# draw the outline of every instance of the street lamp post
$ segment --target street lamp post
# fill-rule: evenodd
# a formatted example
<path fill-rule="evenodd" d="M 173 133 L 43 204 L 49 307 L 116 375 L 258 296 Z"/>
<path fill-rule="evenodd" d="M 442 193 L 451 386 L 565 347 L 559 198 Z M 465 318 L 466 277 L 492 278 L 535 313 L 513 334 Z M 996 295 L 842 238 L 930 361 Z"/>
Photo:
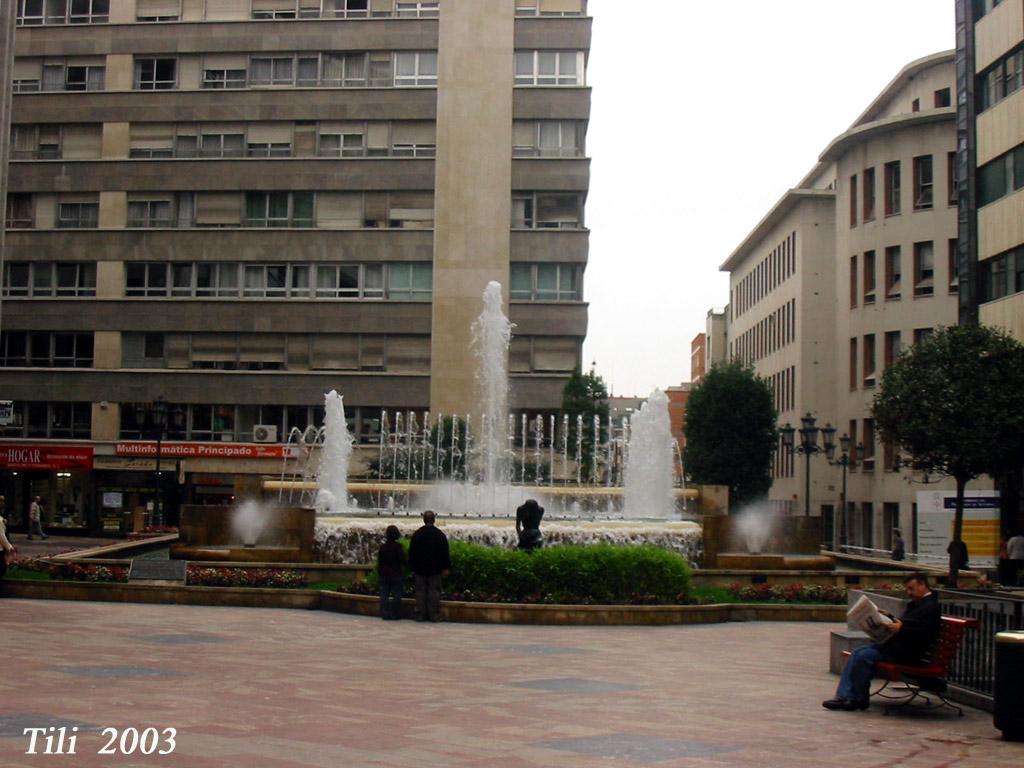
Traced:
<path fill-rule="evenodd" d="M 842 467 L 842 483 L 840 512 L 833 527 L 833 551 L 838 552 L 842 539 L 840 524 L 844 530 L 846 526 L 847 502 L 847 468 L 856 466 L 856 458 L 850 451 L 851 437 L 845 433 L 840 437 L 840 446 L 841 454 L 839 458 L 834 460 L 829 456 L 829 464 Z"/>
<path fill-rule="evenodd" d="M 147 420 L 154 429 L 156 436 L 155 474 L 157 490 L 156 507 L 155 506 L 156 517 L 155 524 L 163 526 L 164 520 L 164 486 L 161 469 L 162 443 L 167 435 L 169 408 L 164 396 L 158 396 L 151 409 L 140 403 L 136 407 L 136 421 L 143 436 L 145 437 Z M 180 428 L 184 413 L 180 407 L 176 407 L 171 414 L 176 428 Z"/>
<path fill-rule="evenodd" d="M 788 422 L 781 430 L 784 446 L 792 455 L 794 451 L 805 455 L 805 516 L 810 516 L 810 459 L 812 455 L 819 453 L 825 453 L 827 458 L 831 459 L 835 451 L 834 436 L 836 429 L 829 424 L 822 428 L 817 427 L 815 418 L 809 411 L 801 420 L 802 426 L 799 430 L 794 429 Z M 795 446 L 795 434 L 798 430 L 800 434 L 800 444 Z M 822 432 L 822 445 L 818 445 L 818 432 Z"/>

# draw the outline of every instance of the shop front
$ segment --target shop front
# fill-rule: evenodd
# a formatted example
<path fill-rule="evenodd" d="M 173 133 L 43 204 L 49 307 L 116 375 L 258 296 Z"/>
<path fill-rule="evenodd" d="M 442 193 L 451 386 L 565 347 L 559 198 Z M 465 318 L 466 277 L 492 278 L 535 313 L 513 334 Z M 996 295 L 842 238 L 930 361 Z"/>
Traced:
<path fill-rule="evenodd" d="M 49 533 L 64 534 L 86 534 L 98 528 L 99 512 L 96 504 L 93 477 L 94 452 L 92 446 L 33 443 L 1 443 L 0 448 L 0 495 L 4 495 L 6 503 L 5 512 L 10 529 L 14 532 L 27 532 L 29 507 L 35 497 L 40 499 L 42 528 Z"/>

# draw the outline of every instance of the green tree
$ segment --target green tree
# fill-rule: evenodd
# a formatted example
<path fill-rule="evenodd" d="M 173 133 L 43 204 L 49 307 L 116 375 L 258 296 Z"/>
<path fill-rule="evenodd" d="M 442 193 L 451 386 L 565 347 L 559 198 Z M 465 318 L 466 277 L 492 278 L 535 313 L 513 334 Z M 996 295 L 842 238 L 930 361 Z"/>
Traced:
<path fill-rule="evenodd" d="M 896 362 L 886 370 L 872 408 L 881 438 L 895 442 L 910 457 L 905 463 L 924 472 L 950 476 L 956 481 L 956 506 L 953 541 L 962 541 L 964 492 L 967 483 L 983 474 L 995 475 L 1021 466 L 1024 455 L 1024 347 L 1004 332 L 977 324 L 939 329 L 931 338 L 904 352 Z M 958 580 L 957 560 L 951 553 L 949 583 L 955 587 Z"/>
<path fill-rule="evenodd" d="M 686 443 L 683 460 L 685 470 L 692 483 L 729 486 L 730 507 L 737 509 L 744 504 L 764 496 L 770 488 L 773 453 L 778 441 L 777 418 L 771 388 L 767 381 L 756 375 L 752 368 L 737 361 L 713 366 L 702 383 L 691 391 L 687 404 L 685 423 Z"/>
<path fill-rule="evenodd" d="M 606 432 L 609 415 L 608 392 L 605 381 L 592 370 L 585 375 L 576 369 L 563 389 L 562 414 L 569 416 L 569 430 L 567 448 L 570 459 L 575 456 L 577 437 L 577 417 L 582 416 L 583 425 L 582 434 L 582 468 L 581 475 L 584 480 L 589 479 L 592 468 L 592 455 L 594 443 L 594 416 L 600 416 L 601 428 L 597 438 L 600 444 L 607 436 Z"/>

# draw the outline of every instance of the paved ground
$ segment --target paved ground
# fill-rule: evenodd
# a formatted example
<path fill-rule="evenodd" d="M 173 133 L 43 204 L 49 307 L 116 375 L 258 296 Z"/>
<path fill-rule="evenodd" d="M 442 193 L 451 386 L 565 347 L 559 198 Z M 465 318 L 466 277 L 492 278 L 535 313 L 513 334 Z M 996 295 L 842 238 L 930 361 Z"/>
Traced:
<path fill-rule="evenodd" d="M 28 540 L 25 533 L 8 533 L 8 537 L 12 544 L 17 548 L 19 556 L 28 557 L 37 557 L 50 556 L 71 550 L 79 550 L 115 544 L 127 540 L 116 538 L 95 538 L 75 536 L 57 536 L 51 535 L 46 539 L 41 539 L 37 536 L 32 540 Z"/>
<path fill-rule="evenodd" d="M 0 680 L 0 765 L 9 768 L 28 766 L 180 766 L 184 768 L 327 768 L 471 766 L 510 768 L 580 766 L 748 767 L 807 766 L 1004 768 L 1024 762 L 1024 745 L 1001 742 L 988 714 L 969 710 L 963 719 L 941 715 L 883 717 L 882 712 L 832 713 L 819 707 L 836 683 L 826 670 L 829 625 L 756 623 L 674 628 L 559 628 L 390 622 L 317 612 L 0 600 L 0 641 L 5 655 Z M 177 728 L 176 751 L 169 756 L 97 756 L 100 728 Z M 23 728 L 65 724 L 80 726 L 76 757 L 28 754 Z"/>

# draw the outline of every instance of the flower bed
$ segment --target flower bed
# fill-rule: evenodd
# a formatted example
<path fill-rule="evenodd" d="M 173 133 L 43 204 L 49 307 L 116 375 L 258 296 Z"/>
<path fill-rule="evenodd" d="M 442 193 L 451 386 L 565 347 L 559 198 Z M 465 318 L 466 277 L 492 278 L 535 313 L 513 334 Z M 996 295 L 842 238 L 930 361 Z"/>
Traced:
<path fill-rule="evenodd" d="M 188 566 L 187 583 L 192 586 L 276 588 L 301 588 L 307 586 L 303 576 L 298 571 L 281 569 L 260 569 L 190 566 Z"/>
<path fill-rule="evenodd" d="M 844 604 L 847 600 L 847 589 L 828 585 L 805 585 L 800 583 L 784 584 L 762 584 L 752 585 L 736 582 L 728 586 L 728 593 L 741 602 L 772 602 L 834 604 Z"/>

